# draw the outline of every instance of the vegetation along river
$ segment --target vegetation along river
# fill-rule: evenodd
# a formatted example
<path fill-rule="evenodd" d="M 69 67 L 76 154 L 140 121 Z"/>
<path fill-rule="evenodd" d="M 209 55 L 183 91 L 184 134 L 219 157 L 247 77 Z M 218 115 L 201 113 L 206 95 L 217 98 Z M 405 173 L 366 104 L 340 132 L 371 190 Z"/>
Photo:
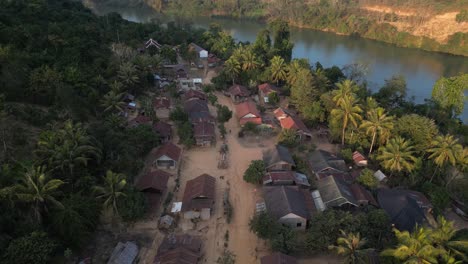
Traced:
<path fill-rule="evenodd" d="M 302 29 L 292 28 L 291 37 L 294 43 L 293 58 L 308 58 L 311 64 L 319 61 L 325 68 L 335 65 L 342 67 L 348 64 L 359 63 L 367 66 L 367 73 L 366 77 L 371 90 L 376 91 L 381 87 L 385 80 L 390 78 L 394 75 L 401 75 L 406 78 L 408 90 L 408 97 L 413 98 L 416 103 L 422 103 L 427 98 L 431 97 L 432 88 L 436 80 L 443 76 L 448 77 L 468 72 L 468 58 L 466 57 L 424 51 L 415 49 L 403 48 L 380 42 L 349 36 L 341 36 L 331 33 Z M 258 32 L 266 25 L 253 21 L 243 21 L 228 19 L 201 17 L 191 19 L 194 26 L 207 28 L 211 22 L 215 22 L 221 25 L 223 29 L 229 32 L 237 41 L 254 41 Z M 103 6 L 93 6 L 91 7 L 99 16 L 111 12 L 117 12 L 125 19 L 136 22 L 149 22 L 159 15 L 149 7 L 118 8 Z M 461 118 L 466 124 L 468 121 L 468 103 L 465 101 L 465 108 Z M 159 18 L 162 22 L 169 21 L 169 19 Z"/>

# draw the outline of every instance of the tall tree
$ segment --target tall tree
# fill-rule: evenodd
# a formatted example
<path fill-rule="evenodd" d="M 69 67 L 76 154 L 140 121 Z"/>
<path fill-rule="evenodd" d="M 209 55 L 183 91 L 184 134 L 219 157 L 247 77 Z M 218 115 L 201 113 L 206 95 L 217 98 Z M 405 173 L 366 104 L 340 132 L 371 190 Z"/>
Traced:
<path fill-rule="evenodd" d="M 432 231 L 430 235 L 432 242 L 438 247 L 448 252 L 452 252 L 458 258 L 466 262 L 468 259 L 467 253 L 468 251 L 468 241 L 466 237 L 462 238 L 457 237 L 457 231 L 454 226 L 454 223 L 450 221 L 447 221 L 444 217 L 440 216 L 437 219 L 437 225 Z"/>
<path fill-rule="evenodd" d="M 346 144 L 345 143 L 345 138 L 346 130 L 348 127 L 349 122 L 357 128 L 359 124 L 358 123 L 362 118 L 362 110 L 357 100 L 354 96 L 350 95 L 342 98 L 338 107 L 332 110 L 331 113 L 332 118 L 336 120 L 341 120 L 342 126 L 342 145 Z"/>
<path fill-rule="evenodd" d="M 289 85 L 292 86 L 294 85 L 297 80 L 299 73 L 303 68 L 299 61 L 295 59 L 296 60 L 291 61 L 291 62 L 287 67 L 287 76 L 286 80 Z"/>
<path fill-rule="evenodd" d="M 361 238 L 360 234 L 347 233 L 340 229 L 341 235 L 336 241 L 337 245 L 330 245 L 328 249 L 336 251 L 338 255 L 344 256 L 344 263 L 349 264 L 363 264 L 367 263 L 367 253 L 370 249 L 363 249 L 363 247 L 367 242 L 366 238 Z"/>
<path fill-rule="evenodd" d="M 124 175 L 120 173 L 115 173 L 109 170 L 108 170 L 104 178 L 104 186 L 94 186 L 94 191 L 97 195 L 96 198 L 103 200 L 103 204 L 105 209 L 110 209 L 113 215 L 119 215 L 118 211 L 117 202 L 118 198 L 126 196 L 126 195 L 123 191 L 127 183 Z"/>
<path fill-rule="evenodd" d="M 271 23 L 271 27 L 273 32 L 274 38 L 274 42 L 273 46 L 275 54 L 283 58 L 287 62 L 291 61 L 292 55 L 293 43 L 291 43 L 290 38 L 290 31 L 288 23 L 280 20 L 276 20 Z"/>
<path fill-rule="evenodd" d="M 245 51 L 242 55 L 242 70 L 248 72 L 249 72 L 258 68 L 261 66 L 261 62 L 258 59 L 252 48 L 249 48 L 245 50 Z"/>
<path fill-rule="evenodd" d="M 232 82 L 234 86 L 235 82 L 235 80 L 239 75 L 241 71 L 242 67 L 241 64 L 238 59 L 237 59 L 233 56 L 232 56 L 224 63 L 226 73 L 232 78 Z"/>
<path fill-rule="evenodd" d="M 371 135 L 372 137 L 369 153 L 371 155 L 373 148 L 377 135 L 379 135 L 379 140 L 380 144 L 384 144 L 390 136 L 391 131 L 393 127 L 393 116 L 387 116 L 383 108 L 378 107 L 378 108 L 371 110 L 367 113 L 367 119 L 363 121 L 360 127 L 365 130 L 367 135 Z"/>
<path fill-rule="evenodd" d="M 358 88 L 356 84 L 352 81 L 348 79 L 345 80 L 340 82 L 336 84 L 336 85 L 338 89 L 332 92 L 333 96 L 333 100 L 338 107 L 342 104 L 346 97 L 348 97 L 352 95 L 354 96 Z"/>
<path fill-rule="evenodd" d="M 431 244 L 430 235 L 429 231 L 422 227 L 417 227 L 411 234 L 407 231 L 403 231 L 401 232 L 395 229 L 394 228 L 394 232 L 398 241 L 398 246 L 394 249 L 388 249 L 383 251 L 382 254 L 384 256 L 391 256 L 401 261 L 406 264 L 415 264 L 419 263 L 424 264 L 434 264 L 438 263 L 437 258 L 441 251 L 437 249 Z"/>
<path fill-rule="evenodd" d="M 253 45 L 253 49 L 254 53 L 258 56 L 262 63 L 263 64 L 267 64 L 269 60 L 270 56 L 271 48 L 271 44 L 270 33 L 268 29 L 262 29 L 257 35 L 257 37 Z"/>
<path fill-rule="evenodd" d="M 285 62 L 283 58 L 279 56 L 275 56 L 271 59 L 270 64 L 270 68 L 271 80 L 277 84 L 278 85 L 280 81 L 286 80 L 286 66 Z"/>
<path fill-rule="evenodd" d="M 427 150 L 431 154 L 428 158 L 433 159 L 437 166 L 442 167 L 448 164 L 455 166 L 457 161 L 457 157 L 463 149 L 462 145 L 458 143 L 458 139 L 455 138 L 451 135 L 448 134 L 443 136 L 441 135 L 437 136 L 434 140 L 431 141 L 431 148 Z"/>
<path fill-rule="evenodd" d="M 50 169 L 56 170 L 60 169 L 63 173 L 67 173 L 73 179 L 76 166 L 87 166 L 88 162 L 93 159 L 99 161 L 101 157 L 101 151 L 95 145 L 92 138 L 88 135 L 81 123 L 72 124 L 74 123 L 70 120 L 64 123 L 63 128 L 44 131 L 40 136 L 38 143 L 38 148 L 35 152 L 38 156 L 43 164 L 47 164 Z"/>
<path fill-rule="evenodd" d="M 132 63 L 128 62 L 121 64 L 119 68 L 118 75 L 119 78 L 122 82 L 124 84 L 129 88 L 131 88 L 140 81 L 139 80 L 139 79 L 136 67 Z"/>
<path fill-rule="evenodd" d="M 463 151 L 462 145 L 458 143 L 458 140 L 451 135 L 447 135 L 443 136 L 439 135 L 435 139 L 431 141 L 431 148 L 427 150 L 431 154 L 428 158 L 432 159 L 439 169 L 439 170 L 443 167 L 449 164 L 455 166 L 457 162 L 457 158 L 460 154 L 459 153 Z M 435 171 L 433 175 L 435 175 Z"/>
<path fill-rule="evenodd" d="M 399 172 L 403 171 L 410 172 L 415 168 L 415 164 L 416 160 L 414 148 L 411 144 L 411 142 L 400 137 L 396 137 L 389 140 L 386 145 L 379 148 L 379 153 L 377 157 L 377 160 L 381 161 L 381 164 L 384 168 L 393 172 Z"/>
<path fill-rule="evenodd" d="M 52 179 L 46 174 L 44 169 L 40 167 L 32 167 L 24 174 L 19 184 L 14 186 L 14 192 L 19 201 L 27 203 L 31 205 L 35 218 L 41 224 L 44 214 L 48 213 L 51 207 L 55 207 L 60 209 L 64 206 L 57 200 L 57 196 L 61 195 L 59 189 L 64 183 L 63 181 L 56 179 Z"/>
<path fill-rule="evenodd" d="M 450 113 L 451 116 L 456 115 L 454 116 L 460 115 L 463 111 L 464 106 L 466 99 L 465 92 L 468 91 L 468 74 L 464 74 L 449 78 L 445 78 L 443 77 L 436 82 L 433 88 L 432 94 L 432 98 Z"/>
<path fill-rule="evenodd" d="M 125 106 L 125 102 L 123 102 L 123 98 L 124 94 L 122 93 L 118 93 L 113 90 L 112 90 L 105 94 L 101 101 L 101 104 L 104 108 L 104 112 L 117 113 L 123 112 Z"/>

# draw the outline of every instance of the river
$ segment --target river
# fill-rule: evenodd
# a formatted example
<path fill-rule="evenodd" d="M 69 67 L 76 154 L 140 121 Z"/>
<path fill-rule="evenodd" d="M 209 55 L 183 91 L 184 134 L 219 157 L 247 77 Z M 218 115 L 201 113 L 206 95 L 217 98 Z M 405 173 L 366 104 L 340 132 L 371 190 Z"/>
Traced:
<path fill-rule="evenodd" d="M 430 98 L 434 83 L 442 76 L 448 77 L 463 73 L 468 73 L 468 58 L 464 57 L 399 47 L 381 42 L 356 37 L 342 36 L 331 33 L 316 31 L 314 30 L 291 28 L 291 38 L 294 43 L 293 58 L 308 58 L 311 64 L 318 61 L 325 67 L 337 66 L 342 67 L 347 64 L 360 63 L 367 65 L 368 69 L 366 77 L 371 90 L 376 91 L 381 87 L 385 80 L 390 78 L 394 75 L 401 75 L 406 78 L 408 90 L 408 97 L 413 99 L 417 103 L 423 103 L 425 98 Z M 193 25 L 206 28 L 213 22 L 220 24 L 224 30 L 228 31 L 237 41 L 254 41 L 258 32 L 266 25 L 253 21 L 243 21 L 227 19 L 201 17 L 192 19 Z M 117 12 L 125 19 L 136 22 L 148 22 L 157 17 L 157 13 L 148 7 L 120 8 L 113 8 L 101 6 L 91 6 L 94 12 L 101 15 L 111 12 Z M 461 117 L 464 123 L 468 123 L 468 102 L 465 102 L 465 108 Z"/>

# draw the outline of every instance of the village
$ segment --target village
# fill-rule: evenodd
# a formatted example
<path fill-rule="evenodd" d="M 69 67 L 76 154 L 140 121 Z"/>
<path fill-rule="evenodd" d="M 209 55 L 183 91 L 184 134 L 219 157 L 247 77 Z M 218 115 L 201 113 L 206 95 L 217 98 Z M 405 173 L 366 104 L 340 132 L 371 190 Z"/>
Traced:
<path fill-rule="evenodd" d="M 165 65 L 161 73 L 155 73 L 157 92 L 151 95 L 157 123 L 144 113 L 137 98 L 128 93 L 126 100 L 129 126 L 150 125 L 160 138 L 161 145 L 151 151 L 143 170 L 134 183 L 137 189 L 146 194 L 150 207 L 150 220 L 145 220 L 129 229 L 130 233 L 146 232 L 152 238 L 138 249 L 134 241 L 122 241 L 114 250 L 108 263 L 208 263 L 215 263 L 221 259 L 235 258 L 237 263 L 339 263 L 339 257 L 328 255 L 298 259 L 279 252 L 271 252 L 266 242 L 255 235 L 249 227 L 249 221 L 255 215 L 267 212 L 279 223 L 299 232 L 303 231 L 313 224 L 312 217 L 330 208 L 338 208 L 354 212 L 370 207 L 383 208 L 390 218 L 392 225 L 410 232 L 416 224 L 435 221 L 431 215 L 432 205 L 422 193 L 410 190 L 392 189 L 385 186 L 386 175 L 379 170 L 372 175 L 379 183 L 379 190 L 373 193 L 355 180 L 367 165 L 367 158 L 357 150 L 352 155 L 352 162 L 346 162 L 339 154 L 339 146 L 329 143 L 327 127 L 310 130 L 292 109 L 288 109 L 287 99 L 274 84 L 266 83 L 259 85 L 257 94 L 242 85 L 234 84 L 224 92 L 214 91 L 204 92 L 204 85 L 210 85 L 222 61 L 192 42 L 188 47 L 196 52 L 197 59 L 190 63 L 183 61 L 179 56 L 177 65 Z M 174 121 L 170 120 L 171 112 L 178 108 L 184 110 L 193 129 L 194 146 L 186 149 L 180 142 Z M 244 173 L 255 160 L 263 161 L 265 171 L 261 181 L 256 185 L 243 181 Z M 277 136 L 281 130 L 294 130 L 302 148 L 293 150 L 277 143 Z M 209 101 L 215 101 L 218 106 L 226 106 L 232 113 L 232 117 L 220 127 L 215 104 Z M 150 38 L 144 47 L 161 47 L 158 42 Z M 179 98 L 173 98 L 168 88 L 175 85 Z M 278 107 L 272 107 L 268 100 L 279 97 Z"/>

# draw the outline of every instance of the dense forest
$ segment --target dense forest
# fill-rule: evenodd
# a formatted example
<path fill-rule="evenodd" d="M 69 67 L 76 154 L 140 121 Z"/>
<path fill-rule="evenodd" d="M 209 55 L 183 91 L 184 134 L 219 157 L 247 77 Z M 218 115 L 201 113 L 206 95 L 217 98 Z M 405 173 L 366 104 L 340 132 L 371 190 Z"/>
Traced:
<path fill-rule="evenodd" d="M 141 46 L 148 37 L 156 37 L 162 43 L 170 44 L 191 42 L 198 31 L 184 29 L 173 24 L 164 29 L 155 24 L 147 25 L 127 22 L 115 13 L 101 18 L 96 16 L 79 2 L 55 0 L 0 1 L 0 138 L 1 142 L 0 161 L 0 263 L 50 263 L 50 257 L 56 255 L 68 257 L 88 242 L 99 222 L 104 205 L 104 213 L 118 213 L 124 221 L 130 221 L 142 215 L 146 206 L 141 194 L 133 189 L 133 180 L 141 168 L 146 154 L 159 143 L 157 136 L 149 126 L 127 127 L 124 118 L 118 114 L 123 106 L 122 97 L 127 91 L 138 96 L 153 87 L 153 71 L 162 61 L 173 59 L 173 50 L 164 48 L 163 55 L 136 55 L 136 48 Z"/>
<path fill-rule="evenodd" d="M 224 90 L 234 82 L 252 87 L 267 81 L 279 85 L 309 126 L 328 124 L 334 141 L 343 144 L 343 156 L 349 157 L 351 149 L 366 150 L 391 175 L 390 184 L 408 186 L 426 193 L 439 212 L 448 206 L 452 197 L 468 204 L 467 153 L 468 127 L 455 117 L 462 112 L 464 104 L 463 94 L 468 80 L 466 74 L 450 78 L 441 78 L 435 85 L 432 99 L 421 105 L 406 100 L 406 81 L 398 76 L 389 79 L 377 94 L 368 92 L 365 79 L 358 65 L 325 68 L 318 62 L 313 64 L 303 59 L 291 59 L 292 47 L 288 23 L 277 20 L 260 33 L 254 43 L 238 43 L 216 24 L 206 31 L 191 28 L 189 24 L 168 23 L 165 27 L 154 24 L 138 24 L 125 21 L 115 13 L 98 18 L 76 1 L 49 0 L 18 1 L 0 1 L 0 161 L 0 263 L 62 263 L 70 260 L 90 239 L 103 218 L 132 221 L 143 216 L 147 205 L 141 194 L 133 188 L 133 180 L 142 168 L 145 157 L 152 148 L 158 145 L 158 137 L 149 126 L 128 127 L 121 115 L 123 94 L 129 93 L 140 96 L 153 89 L 154 75 L 164 62 L 173 63 L 177 55 L 173 49 L 165 46 L 156 54 L 142 54 L 135 52 L 150 37 L 157 39 L 163 45 L 180 45 L 181 56 L 188 59 L 187 44 L 195 41 L 226 61 L 222 71 L 205 90 Z M 396 245 L 394 240 L 384 244 L 381 237 L 372 232 L 381 228 L 380 215 L 361 215 L 357 225 L 349 226 L 355 219 L 348 213 L 332 210 L 317 218 L 318 225 L 308 233 L 309 251 L 322 251 L 333 241 L 328 230 L 338 237 L 339 230 L 360 231 L 383 248 Z M 286 241 L 297 242 L 281 232 L 283 236 L 277 245 L 291 247 Z M 428 244 L 436 247 L 440 241 L 430 240 Z M 318 238 L 323 239 L 322 244 L 313 244 Z M 405 160 L 398 159 L 403 152 Z M 289 135 L 282 135 L 285 141 Z M 255 226 L 255 218 L 250 225 Z"/>
<path fill-rule="evenodd" d="M 338 1 L 324 0 L 311 0 L 307 1 L 299 0 L 290 1 L 276 0 L 225 0 L 221 1 L 203 0 L 173 0 L 169 1 L 157 0 L 109 0 L 102 2 L 94 2 L 98 4 L 105 4 L 123 6 L 134 6 L 144 4 L 151 6 L 157 11 L 186 18 L 201 15 L 234 18 L 247 18 L 268 21 L 276 19 L 281 19 L 294 26 L 334 32 L 340 34 L 358 36 L 394 44 L 402 47 L 419 48 L 431 51 L 437 51 L 468 56 L 467 44 L 468 36 L 466 25 L 462 24 L 464 15 L 468 9 L 468 2 L 464 0 L 440 1 L 424 1 L 420 0 L 410 1 L 401 1 L 389 0 L 385 1 L 367 0 Z M 451 12 L 461 12 L 450 19 L 435 17 L 439 14 L 444 14 Z"/>

